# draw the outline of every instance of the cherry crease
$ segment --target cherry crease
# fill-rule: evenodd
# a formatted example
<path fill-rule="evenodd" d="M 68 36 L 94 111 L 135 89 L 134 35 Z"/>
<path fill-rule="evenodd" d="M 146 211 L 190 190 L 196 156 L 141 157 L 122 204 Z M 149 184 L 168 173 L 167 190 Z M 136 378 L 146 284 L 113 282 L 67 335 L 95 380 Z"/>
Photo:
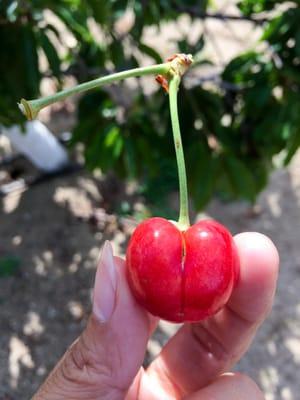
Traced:
<path fill-rule="evenodd" d="M 126 256 L 126 266 L 128 282 L 133 293 L 138 302 L 152 314 L 169 321 L 176 322 L 196 322 L 204 319 L 220 310 L 226 303 L 238 278 L 239 262 L 236 248 L 230 232 L 218 222 L 210 220 L 203 220 L 190 227 L 185 231 L 180 231 L 175 224 L 163 218 L 155 217 L 144 221 L 135 229 L 128 246 Z"/>

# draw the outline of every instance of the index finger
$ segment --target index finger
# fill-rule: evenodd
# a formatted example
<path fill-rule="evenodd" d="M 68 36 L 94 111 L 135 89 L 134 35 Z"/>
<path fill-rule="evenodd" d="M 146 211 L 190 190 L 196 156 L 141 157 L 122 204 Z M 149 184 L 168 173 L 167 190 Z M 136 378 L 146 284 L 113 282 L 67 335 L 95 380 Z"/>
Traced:
<path fill-rule="evenodd" d="M 191 393 L 205 386 L 223 372 L 228 371 L 238 359 L 242 356 L 249 346 L 257 329 L 268 313 L 271 307 L 276 286 L 278 272 L 279 258 L 278 253 L 273 243 L 266 236 L 256 233 L 242 233 L 235 238 L 240 258 L 241 266 L 239 281 L 226 307 L 216 315 L 200 323 L 184 325 L 168 343 L 147 370 L 148 378 L 163 386 L 166 392 L 171 392 L 174 398 L 180 398 L 184 395 Z"/>

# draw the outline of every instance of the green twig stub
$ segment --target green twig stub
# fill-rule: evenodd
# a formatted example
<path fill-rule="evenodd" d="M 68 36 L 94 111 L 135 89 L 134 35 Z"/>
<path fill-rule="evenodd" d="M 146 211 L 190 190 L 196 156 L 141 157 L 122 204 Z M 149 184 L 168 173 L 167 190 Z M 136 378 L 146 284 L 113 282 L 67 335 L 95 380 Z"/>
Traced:
<path fill-rule="evenodd" d="M 39 110 L 37 111 L 36 111 L 31 107 L 30 102 L 26 101 L 25 99 L 21 99 L 20 103 L 18 103 L 18 107 L 28 120 L 32 120 L 36 118 L 37 115 Z"/>

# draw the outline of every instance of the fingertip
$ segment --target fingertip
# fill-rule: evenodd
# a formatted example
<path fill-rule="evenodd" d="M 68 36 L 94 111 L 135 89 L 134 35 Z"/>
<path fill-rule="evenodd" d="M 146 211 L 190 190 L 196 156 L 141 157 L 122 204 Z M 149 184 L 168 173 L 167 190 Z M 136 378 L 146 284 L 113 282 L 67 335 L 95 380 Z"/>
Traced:
<path fill-rule="evenodd" d="M 219 400 L 231 400 L 235 399 L 252 400 L 263 400 L 264 398 L 263 394 L 255 382 L 250 378 L 246 375 L 238 373 L 227 373 L 220 376 L 211 384 L 201 390 L 197 393 L 191 397 L 191 400 L 212 400 L 210 399 Z"/>
<path fill-rule="evenodd" d="M 234 239 L 238 250 L 240 265 L 240 270 L 239 279 L 229 302 L 230 306 L 250 320 L 259 320 L 265 317 L 271 307 L 277 281 L 279 264 L 279 255 L 275 245 L 270 238 L 260 233 L 254 232 L 246 232 L 237 235 Z"/>
<path fill-rule="evenodd" d="M 258 257 L 262 259 L 268 266 L 274 270 L 276 274 L 279 267 L 279 254 L 277 249 L 275 245 L 271 239 L 267 236 L 261 233 L 257 232 L 244 232 L 235 236 L 234 239 L 238 249 L 239 254 L 242 259 L 250 257 Z"/>
<path fill-rule="evenodd" d="M 250 277 L 255 280 L 261 280 L 261 279 L 267 283 L 273 283 L 277 280 L 279 265 L 279 254 L 275 245 L 269 237 L 263 234 L 256 232 L 245 232 L 235 236 L 235 241 L 238 251 L 240 262 L 240 277 L 241 279 L 245 278 L 250 279 Z"/>

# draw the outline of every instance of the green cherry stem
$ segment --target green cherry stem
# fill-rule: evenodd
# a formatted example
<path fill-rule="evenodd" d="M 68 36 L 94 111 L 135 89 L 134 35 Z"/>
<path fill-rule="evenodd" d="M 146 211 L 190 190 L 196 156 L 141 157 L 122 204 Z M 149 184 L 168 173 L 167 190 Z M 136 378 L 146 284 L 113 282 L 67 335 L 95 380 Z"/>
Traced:
<path fill-rule="evenodd" d="M 186 230 L 190 225 L 188 203 L 188 198 L 187 183 L 185 163 L 182 143 L 180 129 L 178 114 L 177 95 L 178 90 L 180 82 L 180 75 L 174 74 L 171 78 L 169 82 L 169 98 L 170 110 L 172 126 L 176 156 L 177 163 L 178 169 L 179 183 L 180 197 L 180 210 L 178 223 L 179 229 Z"/>
<path fill-rule="evenodd" d="M 65 90 L 56 93 L 56 94 L 37 99 L 28 101 L 22 98 L 19 104 L 20 109 L 27 119 L 31 120 L 36 118 L 40 110 L 56 102 L 63 100 L 69 96 L 93 89 L 108 84 L 122 80 L 127 78 L 134 77 L 157 74 L 168 74 L 171 66 L 170 61 L 165 63 L 137 68 L 116 73 L 86 82 Z"/>
<path fill-rule="evenodd" d="M 182 145 L 178 115 L 177 94 L 181 78 L 189 66 L 193 61 L 192 55 L 180 54 L 176 54 L 165 63 L 132 69 L 116 73 L 89 81 L 56 93 L 56 94 L 29 101 L 22 99 L 19 104 L 20 109 L 29 120 L 36 118 L 40 110 L 56 102 L 61 101 L 72 95 L 87 91 L 108 84 L 132 77 L 138 77 L 148 75 L 159 75 L 164 79 L 169 82 L 169 97 L 171 118 L 179 177 L 180 201 L 180 211 L 178 225 L 180 229 L 185 230 L 190 226 L 188 204 L 187 182 L 184 155 Z"/>

